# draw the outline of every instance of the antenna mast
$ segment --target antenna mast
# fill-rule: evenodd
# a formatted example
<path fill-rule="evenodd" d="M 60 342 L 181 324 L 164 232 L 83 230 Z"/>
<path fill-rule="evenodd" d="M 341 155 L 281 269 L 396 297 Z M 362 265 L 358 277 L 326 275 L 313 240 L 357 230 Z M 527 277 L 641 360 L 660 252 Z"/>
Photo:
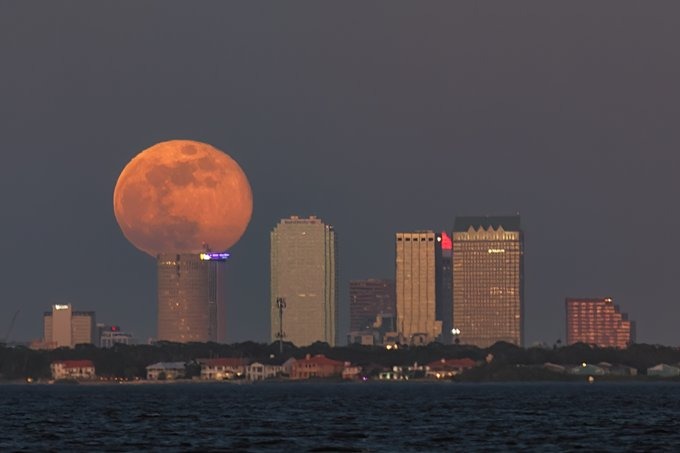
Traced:
<path fill-rule="evenodd" d="M 283 339 L 286 335 L 283 329 L 283 311 L 286 307 L 286 303 L 285 298 L 281 297 L 276 298 L 276 302 L 279 312 L 279 331 L 276 335 L 279 340 L 279 344 L 280 354 L 284 353 L 283 352 Z"/>

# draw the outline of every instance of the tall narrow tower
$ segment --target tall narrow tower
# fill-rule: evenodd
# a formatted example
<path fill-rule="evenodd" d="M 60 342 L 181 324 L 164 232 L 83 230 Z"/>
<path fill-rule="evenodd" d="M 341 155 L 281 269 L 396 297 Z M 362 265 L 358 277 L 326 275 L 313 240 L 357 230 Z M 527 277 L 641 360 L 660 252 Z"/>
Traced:
<path fill-rule="evenodd" d="M 404 341 L 413 344 L 427 344 L 440 338 L 442 327 L 442 321 L 437 319 L 437 305 L 440 288 L 441 236 L 431 231 L 423 231 L 410 233 L 396 233 L 396 276 L 397 330 L 403 337 Z"/>
<path fill-rule="evenodd" d="M 520 226 L 520 216 L 508 216 L 504 217 L 456 217 L 453 235 L 453 325 L 458 332 L 460 343 L 489 347 L 499 340 L 519 345 L 523 345 L 523 236 Z"/>
<path fill-rule="evenodd" d="M 185 254 L 159 254 L 157 259 L 158 273 L 158 339 L 166 341 L 189 342 L 225 341 L 224 337 L 226 317 L 224 313 L 224 297 L 222 285 L 222 263 L 228 258 L 228 253 L 207 253 L 195 254 L 187 253 Z"/>
<path fill-rule="evenodd" d="M 285 298 L 286 308 L 282 316 L 287 340 L 299 346 L 308 345 L 317 341 L 322 341 L 334 346 L 336 342 L 337 302 L 337 287 L 336 240 L 334 228 L 313 216 L 306 218 L 292 217 L 281 220 L 271 233 L 271 341 L 276 341 L 280 330 L 279 319 L 279 309 L 276 302 L 278 298 Z"/>

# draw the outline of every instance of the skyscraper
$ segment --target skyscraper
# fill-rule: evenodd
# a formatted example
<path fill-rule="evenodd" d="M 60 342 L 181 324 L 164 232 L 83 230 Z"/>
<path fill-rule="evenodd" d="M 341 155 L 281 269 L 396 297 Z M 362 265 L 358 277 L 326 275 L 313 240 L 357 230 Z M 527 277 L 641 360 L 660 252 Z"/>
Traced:
<path fill-rule="evenodd" d="M 71 304 L 57 304 L 52 306 L 52 311 L 44 312 L 43 321 L 43 335 L 44 343 L 49 347 L 73 347 L 78 344 L 95 344 L 95 312 L 91 311 L 73 311 Z"/>
<path fill-rule="evenodd" d="M 452 336 L 453 298 L 453 284 L 452 267 L 453 263 L 452 250 L 452 242 L 451 238 L 446 232 L 442 232 L 440 245 L 442 254 L 440 270 L 441 280 L 440 290 L 438 296 L 436 318 L 442 321 L 442 341 L 447 344 L 451 343 Z"/>
<path fill-rule="evenodd" d="M 372 329 L 378 315 L 394 316 L 396 310 L 395 301 L 396 297 L 395 290 L 395 282 L 391 279 L 368 279 L 364 280 L 352 280 L 349 284 L 350 306 L 350 331 L 363 331 Z"/>
<path fill-rule="evenodd" d="M 442 323 L 437 317 L 438 290 L 440 286 L 441 249 L 440 242 L 442 237 L 431 231 L 420 231 L 409 233 L 396 233 L 396 273 L 397 329 L 405 342 L 412 344 L 426 344 L 436 340 L 441 336 Z"/>
<path fill-rule="evenodd" d="M 277 340 L 280 328 L 277 298 L 284 298 L 287 306 L 283 311 L 283 329 L 286 341 L 290 341 L 299 346 L 322 341 L 334 346 L 336 342 L 337 300 L 337 265 L 336 240 L 334 228 L 314 216 L 303 218 L 294 216 L 281 220 L 271 233 L 271 341 Z"/>
<path fill-rule="evenodd" d="M 626 313 L 620 312 L 619 307 L 613 304 L 612 298 L 567 298 L 565 302 L 566 314 L 567 344 L 571 345 L 578 342 L 604 347 L 625 348 L 635 341 L 635 329 L 634 322 L 630 321 Z"/>
<path fill-rule="evenodd" d="M 520 228 L 520 216 L 507 216 L 505 217 L 456 217 L 453 235 L 453 327 L 459 331 L 458 338 L 461 343 L 487 347 L 498 341 L 504 341 L 519 345 L 523 345 L 523 234 Z"/>
<path fill-rule="evenodd" d="M 197 254 L 175 254 L 171 253 L 159 254 L 157 259 L 158 275 L 158 340 L 181 342 L 192 342 L 225 341 L 224 326 L 226 319 L 224 311 L 224 292 L 222 286 L 223 278 L 222 273 L 223 263 L 228 257 L 227 253 L 206 253 Z"/>

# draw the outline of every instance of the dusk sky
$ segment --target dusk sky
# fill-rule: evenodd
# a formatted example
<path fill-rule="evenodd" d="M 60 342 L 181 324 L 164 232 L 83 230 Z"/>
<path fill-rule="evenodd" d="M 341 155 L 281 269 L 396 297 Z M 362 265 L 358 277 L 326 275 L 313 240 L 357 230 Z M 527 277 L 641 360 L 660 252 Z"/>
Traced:
<path fill-rule="evenodd" d="M 156 268 L 154 259 L 134 248 L 123 236 L 113 215 L 112 196 L 118 174 L 137 153 L 157 142 L 179 138 L 205 141 L 230 154 L 248 175 L 253 191 L 255 213 L 229 264 L 229 341 L 269 340 L 269 233 L 281 217 L 316 215 L 336 228 L 339 245 L 341 333 L 348 327 L 348 280 L 394 276 L 394 232 L 420 229 L 451 230 L 456 215 L 500 215 L 520 213 L 525 235 L 525 342 L 565 340 L 565 297 L 611 297 L 637 324 L 639 342 L 679 345 L 680 282 L 680 177 L 680 2 L 517 2 L 389 1 L 374 2 L 91 2 L 0 1 L 0 205 L 0 341 L 5 336 L 13 313 L 20 311 L 10 340 L 32 340 L 42 336 L 42 313 L 55 303 L 71 303 L 76 310 L 96 310 L 97 321 L 119 325 L 144 341 L 156 331 Z"/>

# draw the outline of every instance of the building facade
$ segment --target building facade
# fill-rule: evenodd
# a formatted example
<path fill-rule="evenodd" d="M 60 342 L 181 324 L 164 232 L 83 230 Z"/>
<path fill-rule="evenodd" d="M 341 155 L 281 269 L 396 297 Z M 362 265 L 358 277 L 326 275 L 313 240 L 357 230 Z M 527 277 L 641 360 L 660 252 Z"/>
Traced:
<path fill-rule="evenodd" d="M 73 347 L 78 344 L 97 344 L 95 337 L 96 332 L 95 311 L 73 311 L 71 304 L 54 304 L 50 312 L 44 312 L 43 319 L 43 342 L 51 348 L 64 347 Z"/>
<path fill-rule="evenodd" d="M 379 315 L 383 316 L 394 316 L 396 309 L 396 301 L 395 282 L 391 279 L 368 279 L 364 280 L 353 280 L 349 282 L 350 310 L 350 331 L 364 331 L 373 329 Z"/>
<path fill-rule="evenodd" d="M 166 380 L 183 379 L 186 375 L 186 366 L 185 362 L 157 362 L 146 367 L 147 375 L 147 380 Z"/>
<path fill-rule="evenodd" d="M 88 380 L 96 378 L 95 367 L 92 361 L 88 360 L 65 360 L 63 361 L 56 361 L 51 363 L 50 367 L 52 378 L 56 380 L 63 379 Z"/>
<path fill-rule="evenodd" d="M 505 217 L 456 217 L 452 239 L 453 257 L 453 316 L 452 323 L 456 339 L 462 343 L 484 347 L 488 347 L 499 341 L 503 341 L 523 346 L 523 320 L 524 316 L 523 285 L 523 234 L 521 230 L 519 216 L 507 216 Z"/>
<path fill-rule="evenodd" d="M 117 344 L 130 345 L 135 344 L 133 334 L 122 331 L 119 326 L 101 324 L 97 324 L 97 328 L 99 340 L 98 345 L 102 348 L 110 348 Z"/>
<path fill-rule="evenodd" d="M 625 348 L 635 341 L 635 327 L 633 322 L 629 320 L 627 314 L 620 312 L 619 307 L 613 304 L 612 298 L 567 298 L 565 302 L 567 323 L 566 328 L 568 345 L 580 342 L 601 347 Z"/>
<path fill-rule="evenodd" d="M 436 318 L 442 321 L 442 334 L 441 339 L 443 343 L 448 344 L 452 343 L 452 326 L 453 308 L 453 278 L 452 271 L 453 267 L 452 246 L 452 241 L 450 236 L 445 232 L 441 232 L 441 239 L 440 243 L 441 251 L 441 264 L 439 272 L 441 281 L 440 290 L 438 294 L 437 309 Z"/>
<path fill-rule="evenodd" d="M 344 362 L 330 359 L 321 354 L 313 356 L 308 354 L 304 359 L 297 360 L 293 363 L 290 378 L 291 380 L 295 380 L 319 378 L 341 377 L 345 364 Z"/>
<path fill-rule="evenodd" d="M 333 227 L 313 216 L 306 218 L 292 217 L 281 220 L 271 233 L 271 341 L 279 340 L 280 329 L 284 332 L 284 339 L 300 346 L 308 345 L 317 341 L 327 342 L 333 347 L 336 342 L 337 305 L 337 261 L 336 236 Z M 282 313 L 282 325 L 277 299 L 285 300 L 285 308 Z"/>
<path fill-rule="evenodd" d="M 404 342 L 411 344 L 427 344 L 440 338 L 442 331 L 442 321 L 437 319 L 437 306 L 439 298 L 441 255 L 441 236 L 431 231 L 396 233 L 396 274 L 395 278 L 396 286 L 397 329 Z"/>
<path fill-rule="evenodd" d="M 180 342 L 226 342 L 226 319 L 223 284 L 223 260 L 210 258 L 210 256 L 228 254 L 183 254 L 170 253 L 158 255 L 157 261 L 158 277 L 158 315 L 157 334 L 158 340 Z"/>
<path fill-rule="evenodd" d="M 206 380 L 224 380 L 241 379 L 245 377 L 248 364 L 248 360 L 241 358 L 214 358 L 210 359 L 199 359 L 198 362 L 201 367 L 201 379 Z"/>

